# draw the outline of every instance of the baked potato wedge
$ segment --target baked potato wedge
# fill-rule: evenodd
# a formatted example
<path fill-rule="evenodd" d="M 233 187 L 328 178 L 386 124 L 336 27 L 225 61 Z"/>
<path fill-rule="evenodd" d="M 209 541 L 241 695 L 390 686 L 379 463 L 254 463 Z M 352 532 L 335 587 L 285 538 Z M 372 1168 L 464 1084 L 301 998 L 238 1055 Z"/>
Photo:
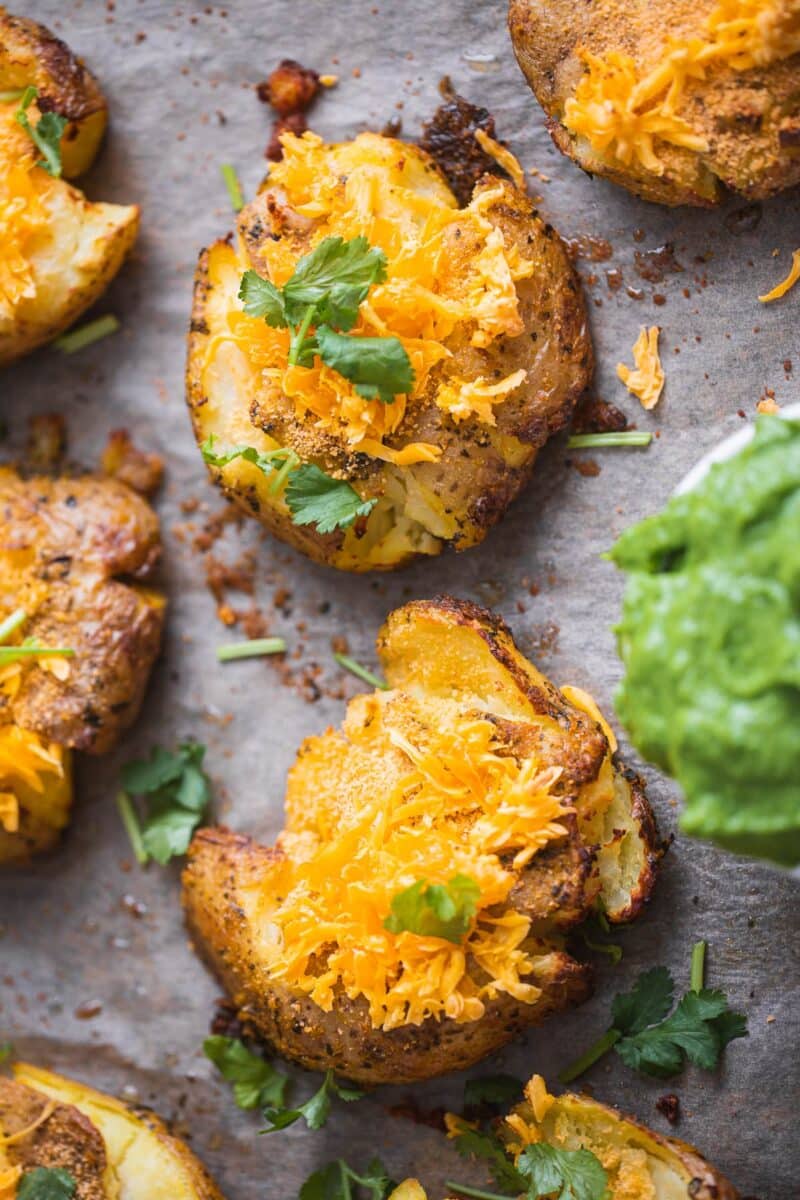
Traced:
<path fill-rule="evenodd" d="M 513 47 L 521 68 L 544 110 L 555 145 L 589 173 L 605 176 L 643 198 L 665 204 L 711 206 L 722 201 L 726 188 L 751 200 L 762 199 L 800 183 L 800 6 L 796 0 L 698 0 L 668 0 L 656 6 L 648 1 L 601 0 L 577 7 L 564 0 L 510 0 L 509 25 Z"/>
<path fill-rule="evenodd" d="M 84 173 L 95 159 L 107 123 L 107 106 L 96 80 L 64 43 L 35 21 L 10 15 L 0 7 L 0 365 L 7 364 L 57 336 L 97 300 L 121 266 L 137 235 L 139 207 L 90 202 L 81 191 L 66 181 Z M 40 154 L 26 131 L 15 121 L 23 90 L 34 86 L 39 93 L 25 111 L 34 129 L 44 114 L 54 112 L 68 120 L 60 139 L 61 177 L 55 177 L 39 166 Z"/>
<path fill-rule="evenodd" d="M 567 934 L 602 903 L 613 922 L 637 916 L 652 890 L 659 851 L 655 826 L 640 783 L 614 763 L 607 735 L 591 711 L 571 703 L 520 654 L 502 621 L 474 605 L 445 598 L 409 604 L 391 614 L 377 642 L 389 689 L 353 699 L 341 728 L 306 740 L 288 777 L 285 829 L 271 849 L 225 829 L 203 829 L 194 837 L 184 875 L 184 906 L 195 943 L 218 974 L 246 1021 L 280 1053 L 313 1069 L 332 1069 L 360 1083 L 411 1082 L 469 1066 L 548 1015 L 584 999 L 590 992 L 590 971 L 567 952 Z M 398 897 L 457 884 L 477 889 L 460 931 L 397 921 Z"/>
<path fill-rule="evenodd" d="M 236 242 L 219 241 L 202 253 L 196 278 L 187 364 L 187 397 L 198 442 L 206 448 L 211 476 L 233 501 L 307 556 L 344 570 L 392 569 L 419 555 L 435 555 L 448 545 L 462 550 L 480 542 L 526 483 L 540 447 L 568 423 L 575 403 L 591 376 L 593 357 L 581 287 L 557 233 L 538 218 L 528 198 L 509 182 L 487 176 L 476 186 L 471 202 L 461 210 L 433 159 L 418 147 L 366 132 L 347 144 L 327 145 L 309 133 L 283 136 L 284 159 L 272 169 L 257 198 L 240 212 Z M 289 331 L 245 313 L 238 292 L 246 270 L 282 287 L 300 259 L 330 236 L 353 240 L 360 235 L 385 253 L 387 277 L 373 285 L 358 312 L 354 336 L 399 337 L 414 370 L 412 389 L 389 403 L 361 396 L 353 383 L 315 357 L 309 366 L 289 365 Z M 304 523 L 291 505 L 292 474 L 265 471 L 240 455 L 223 461 L 236 446 L 267 455 L 282 448 L 351 490 L 368 510 L 327 533 L 319 523 Z"/>
<path fill-rule="evenodd" d="M 80 1083 L 23 1062 L 13 1064 L 13 1080 L 0 1076 L 0 1134 L 14 1139 L 4 1144 L 0 1136 L 0 1194 L 4 1178 L 10 1187 L 28 1171 L 40 1167 L 68 1170 L 76 1185 L 75 1200 L 222 1200 L 221 1194 L 198 1159 L 183 1141 L 171 1135 L 164 1123 L 152 1111 L 127 1104 Z"/>
<path fill-rule="evenodd" d="M 161 552 L 158 518 L 148 503 L 119 480 L 90 475 L 73 478 L 23 477 L 10 467 L 0 467 L 0 620 L 4 629 L 0 651 L 0 863 L 21 859 L 52 845 L 67 821 L 71 802 L 70 751 L 98 754 L 108 751 L 137 716 L 151 668 L 159 652 L 165 611 L 165 598 L 148 584 Z"/>

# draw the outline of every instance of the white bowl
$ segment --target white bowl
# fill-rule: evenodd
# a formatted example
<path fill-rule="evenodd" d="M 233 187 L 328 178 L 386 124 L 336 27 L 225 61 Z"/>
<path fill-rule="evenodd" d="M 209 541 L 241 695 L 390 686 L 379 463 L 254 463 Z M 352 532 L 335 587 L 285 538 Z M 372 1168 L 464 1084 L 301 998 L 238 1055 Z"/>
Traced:
<path fill-rule="evenodd" d="M 693 489 L 708 472 L 711 466 L 734 456 L 753 438 L 754 424 L 750 423 L 726 438 L 700 459 L 675 488 L 675 494 L 680 495 Z M 800 402 L 781 408 L 778 415 L 782 418 L 793 418 L 800 419 Z"/>

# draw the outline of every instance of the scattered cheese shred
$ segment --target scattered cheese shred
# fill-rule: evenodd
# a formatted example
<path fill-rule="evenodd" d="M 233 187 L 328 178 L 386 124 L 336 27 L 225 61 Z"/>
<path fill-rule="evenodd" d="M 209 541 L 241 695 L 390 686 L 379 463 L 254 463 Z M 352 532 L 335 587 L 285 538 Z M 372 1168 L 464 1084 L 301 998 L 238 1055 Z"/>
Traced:
<path fill-rule="evenodd" d="M 783 297 L 800 279 L 800 248 L 794 251 L 792 257 L 792 265 L 786 278 L 774 287 L 767 294 L 759 295 L 758 299 L 763 303 L 768 303 Z"/>
<path fill-rule="evenodd" d="M 563 685 L 560 690 L 567 700 L 577 708 L 591 716 L 600 726 L 607 740 L 611 754 L 617 753 L 618 743 L 614 732 L 591 694 L 577 686 Z"/>
<path fill-rule="evenodd" d="M 19 802 L 16 796 L 12 792 L 2 791 L 0 794 L 0 825 L 7 833 L 16 833 L 19 829 Z"/>
<path fill-rule="evenodd" d="M 19 160 L 0 164 L 0 325 L 11 320 L 21 301 L 32 299 L 36 294 L 36 285 L 29 253 L 48 224 L 47 213 L 42 203 L 34 181 L 34 172 L 38 173 L 32 157 L 24 155 Z"/>
<path fill-rule="evenodd" d="M 541 1123 L 555 1102 L 555 1097 L 548 1092 L 544 1078 L 536 1073 L 529 1081 L 525 1087 L 525 1095 L 533 1110 L 536 1121 Z"/>
<path fill-rule="evenodd" d="M 13 1200 L 16 1194 L 18 1182 L 22 1174 L 22 1169 L 20 1165 L 14 1165 L 7 1168 L 0 1169 L 0 1200 Z"/>
<path fill-rule="evenodd" d="M 44 775 L 53 775 L 60 780 L 64 775 L 65 750 L 54 743 L 44 743 L 37 733 L 21 728 L 14 723 L 0 725 L 0 785 L 4 792 L 13 788 L 16 782 L 39 794 L 45 791 Z"/>
<path fill-rule="evenodd" d="M 487 210 L 504 196 L 504 188 L 483 190 L 464 210 L 418 151 L 368 132 L 347 143 L 329 146 L 309 131 L 300 138 L 288 132 L 281 137 L 285 157 L 270 170 L 270 188 L 285 196 L 300 225 L 312 223 L 311 248 L 328 236 L 363 237 L 387 254 L 387 280 L 374 286 L 360 309 L 353 335 L 399 337 L 409 356 L 416 377 L 411 393 L 386 404 L 359 396 L 350 382 L 317 359 L 312 367 L 288 366 L 289 333 L 236 310 L 228 315 L 228 332 L 211 340 L 205 353 L 208 368 L 221 340 L 236 342 L 261 374 L 265 390 L 258 400 L 263 411 L 291 400 L 299 418 L 336 437 L 343 437 L 352 451 L 401 465 L 439 459 L 441 448 L 424 442 L 390 447 L 385 439 L 399 436 L 409 409 L 431 398 L 445 411 L 494 425 L 494 409 L 517 384 L 504 380 L 493 395 L 481 379 L 469 390 L 455 388 L 446 371 L 433 373 L 452 356 L 445 343 L 458 328 L 464 328 L 472 345 L 483 350 L 499 338 L 523 333 L 516 284 L 536 269 L 486 216 Z M 267 236 L 259 247 L 263 272 L 279 287 L 287 281 L 309 240 Z M 502 162 L 511 173 L 520 166 L 507 151 L 497 147 L 514 162 Z"/>
<path fill-rule="evenodd" d="M 475 133 L 475 138 L 482 150 L 490 157 L 494 159 L 501 168 L 505 171 L 520 190 L 525 191 L 526 187 L 525 173 L 518 160 L 511 151 L 489 135 L 482 128 L 476 128 Z"/>
<path fill-rule="evenodd" d="M 21 1141 L 25 1139 L 41 1125 L 48 1120 L 55 1110 L 57 1106 L 57 1102 L 50 1098 L 43 1106 L 37 1118 L 27 1126 L 11 1135 L 5 1135 L 0 1132 L 0 1145 L 7 1146 Z"/>
<path fill-rule="evenodd" d="M 738 71 L 765 65 L 800 52 L 800 3 L 796 0 L 720 0 L 708 17 L 703 31 L 694 36 L 667 40 L 662 57 L 643 77 L 635 60 L 628 54 L 614 50 L 600 57 L 581 47 L 578 52 L 585 69 L 573 96 L 564 103 L 563 124 L 577 136 L 584 137 L 598 154 L 608 156 L 626 166 L 634 163 L 660 176 L 665 168 L 653 142 L 657 140 L 700 153 L 709 150 L 705 139 L 678 112 L 685 95 L 687 80 L 703 80 L 713 68 L 724 65 Z"/>
<path fill-rule="evenodd" d="M 457 423 L 475 415 L 482 423 L 494 426 L 496 423 L 493 408 L 495 404 L 503 401 L 524 382 L 527 372 L 521 369 L 492 385 L 481 375 L 475 381 L 454 380 L 441 388 L 437 398 L 438 403 Z"/>
<path fill-rule="evenodd" d="M 664 386 L 665 378 L 658 351 L 658 341 L 660 329 L 657 325 L 649 328 L 642 326 L 632 350 L 635 370 L 622 363 L 617 364 L 617 375 L 632 394 L 638 398 L 645 409 L 652 410 L 658 402 Z"/>
<path fill-rule="evenodd" d="M 515 873 L 544 846 L 567 832 L 560 820 L 568 810 L 554 791 L 562 769 L 542 766 L 532 757 L 519 764 L 498 741 L 494 725 L 486 719 L 463 716 L 449 720 L 443 729 L 420 727 L 421 744 L 415 744 L 381 715 L 396 693 L 384 693 L 381 702 L 371 700 L 370 719 L 363 735 L 371 743 L 381 735 L 405 765 L 395 783 L 366 790 L 348 813 L 324 811 L 331 798 L 315 795 L 315 828 L 300 836 L 305 850 L 294 862 L 288 853 L 266 886 L 281 897 L 270 915 L 269 974 L 308 995 L 327 1012 L 338 994 L 366 998 L 373 1026 L 388 1029 L 446 1016 L 459 1023 L 476 1020 L 485 1012 L 485 1003 L 503 992 L 531 1004 L 541 992 L 529 979 L 536 964 L 527 945 L 531 920 L 505 904 L 517 877 Z M 481 890 L 477 913 L 462 944 L 407 932 L 392 934 L 382 925 L 395 895 L 420 879 L 443 884 L 459 873 L 470 876 Z M 500 857 L 513 856 L 513 870 L 501 864 Z M 317 847 L 309 853 L 307 837 L 317 837 Z M 280 843 L 286 852 L 293 845 L 291 836 Z"/>

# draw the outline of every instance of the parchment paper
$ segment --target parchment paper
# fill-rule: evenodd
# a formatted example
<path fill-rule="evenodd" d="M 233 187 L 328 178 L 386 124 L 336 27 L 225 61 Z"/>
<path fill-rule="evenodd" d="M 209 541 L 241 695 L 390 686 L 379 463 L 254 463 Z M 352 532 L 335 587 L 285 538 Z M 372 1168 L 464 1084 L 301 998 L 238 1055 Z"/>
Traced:
<path fill-rule="evenodd" d="M 23 6 L 87 57 L 109 95 L 113 129 L 86 189 L 95 198 L 141 202 L 144 228 L 134 257 L 96 310 L 120 316 L 122 332 L 70 359 L 48 350 L 32 356 L 0 378 L 0 407 L 11 432 L 4 455 L 20 449 L 29 415 L 57 410 L 68 415 L 72 457 L 93 464 L 110 429 L 122 426 L 168 462 L 161 502 L 170 611 L 168 640 L 138 727 L 113 756 L 80 764 L 74 822 L 57 853 L 0 881 L 0 1029 L 21 1054 L 109 1090 L 137 1096 L 186 1129 L 230 1200 L 291 1200 L 312 1168 L 342 1154 L 357 1167 L 378 1152 L 397 1179 L 414 1172 L 441 1198 L 446 1177 L 486 1184 L 481 1167 L 461 1162 L 439 1131 L 389 1114 L 412 1090 L 384 1088 L 357 1105 L 339 1106 L 325 1129 L 313 1135 L 301 1127 L 259 1138 L 259 1118 L 240 1112 L 200 1050 L 219 989 L 189 949 L 178 903 L 178 868 L 136 868 L 113 803 L 121 762 L 190 733 L 206 743 L 221 814 L 233 827 L 270 840 L 280 827 L 284 776 L 302 737 L 341 719 L 343 704 L 328 693 L 357 691 L 331 660 L 331 639 L 345 635 L 355 657 L 374 666 L 373 637 L 388 610 L 407 599 L 447 592 L 493 605 L 510 622 L 523 646 L 555 680 L 588 687 L 608 713 L 620 671 L 611 628 L 618 615 L 622 580 L 599 555 L 626 524 L 657 509 L 700 454 L 742 424 L 767 386 L 782 403 L 800 399 L 799 292 L 766 309 L 755 298 L 785 274 L 800 237 L 798 192 L 764 205 L 755 229 L 741 233 L 741 201 L 715 212 L 661 209 L 584 175 L 551 147 L 540 112 L 511 55 L 503 3 L 231 0 L 225 4 L 24 0 Z M 217 557 L 233 561 L 248 547 L 257 555 L 258 600 L 298 655 L 294 668 L 319 663 L 322 696 L 311 704 L 268 662 L 217 665 L 214 647 L 231 636 L 219 623 L 192 537 L 223 504 L 206 480 L 183 401 L 182 372 L 192 273 L 198 249 L 232 224 L 219 165 L 233 163 L 249 194 L 262 176 L 270 122 L 252 87 L 285 55 L 342 78 L 313 111 L 312 127 L 337 140 L 401 115 L 405 135 L 413 138 L 438 101 L 437 83 L 445 73 L 468 98 L 487 105 L 524 165 L 550 178 L 530 178 L 543 212 L 566 236 L 606 237 L 614 248 L 610 262 L 583 261 L 598 359 L 598 394 L 623 406 L 640 427 L 661 433 L 650 449 L 595 452 L 601 474 L 585 477 L 569 464 L 563 440 L 543 453 L 533 485 L 481 548 L 380 578 L 354 578 L 314 566 L 249 525 L 215 546 Z M 668 1086 L 637 1076 L 611 1055 L 585 1079 L 599 1098 L 620 1105 L 664 1133 L 671 1130 L 653 1104 L 664 1091 L 678 1091 L 684 1115 L 676 1133 L 700 1146 L 743 1190 L 768 1200 L 797 1195 L 798 1012 L 797 883 L 783 875 L 677 837 L 648 914 L 622 937 L 626 957 L 617 969 L 599 961 L 595 999 L 475 1069 L 550 1077 L 606 1027 L 611 997 L 646 967 L 665 962 L 685 988 L 692 941 L 709 939 L 708 979 L 749 1015 L 750 1038 L 731 1045 L 718 1074 L 690 1071 Z M 662 405 L 648 417 L 615 379 L 642 323 L 658 323 L 668 383 Z M 671 242 L 683 271 L 649 285 L 634 272 L 634 254 Z M 460 1106 L 463 1077 L 453 1076 L 412 1089 L 421 1107 Z M 662 832 L 675 830 L 676 786 L 647 771 Z M 608 291 L 604 270 L 617 267 L 645 299 Z M 295 1070 L 297 1097 L 308 1096 L 317 1081 Z M 180 510 L 193 497 L 202 505 L 193 515 Z"/>

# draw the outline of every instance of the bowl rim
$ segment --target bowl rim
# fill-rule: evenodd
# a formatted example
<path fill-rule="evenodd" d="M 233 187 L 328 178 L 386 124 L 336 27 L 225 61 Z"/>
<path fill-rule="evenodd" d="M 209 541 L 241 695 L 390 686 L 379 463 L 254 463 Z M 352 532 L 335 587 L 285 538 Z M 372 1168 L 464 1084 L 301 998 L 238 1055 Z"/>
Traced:
<path fill-rule="evenodd" d="M 748 444 L 754 435 L 755 421 L 750 421 L 747 425 L 725 438 L 703 456 L 687 473 L 678 484 L 674 491 L 674 495 L 681 495 L 694 489 L 705 476 L 713 465 L 731 458 Z M 781 408 L 776 415 L 784 419 L 800 418 L 800 401 Z"/>

